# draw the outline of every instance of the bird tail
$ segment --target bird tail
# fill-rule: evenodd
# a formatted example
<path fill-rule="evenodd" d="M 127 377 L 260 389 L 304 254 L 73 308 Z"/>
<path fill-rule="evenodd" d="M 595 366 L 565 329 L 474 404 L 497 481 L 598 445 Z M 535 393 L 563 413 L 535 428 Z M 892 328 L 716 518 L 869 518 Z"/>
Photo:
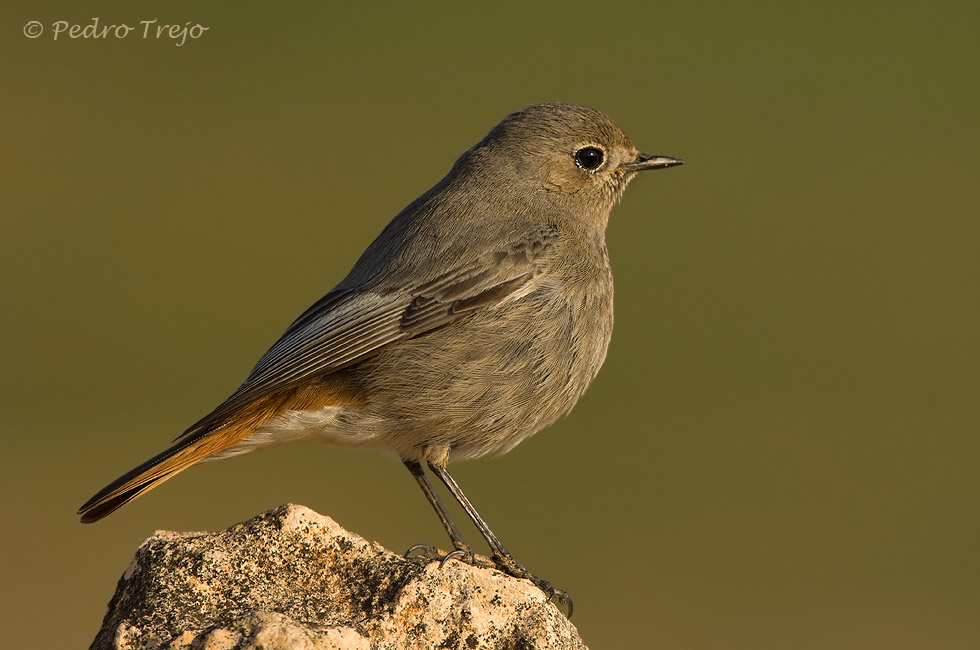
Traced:
<path fill-rule="evenodd" d="M 120 507 L 189 467 L 241 440 L 243 435 L 232 425 L 225 429 L 220 429 L 181 440 L 166 450 L 143 463 L 106 486 L 84 504 L 78 511 L 83 523 L 94 522 L 108 515 Z"/>
<path fill-rule="evenodd" d="M 296 409 L 316 411 L 325 407 L 351 403 L 355 398 L 334 380 L 328 377 L 313 380 L 266 394 L 248 401 L 236 394 L 182 434 L 171 447 L 115 480 L 86 502 L 78 511 L 83 523 L 94 522 L 108 515 L 123 505 L 191 466 L 211 456 L 223 457 L 255 448 L 255 444 L 245 449 L 233 447 L 238 443 L 245 441 L 267 421 L 285 411 Z"/>

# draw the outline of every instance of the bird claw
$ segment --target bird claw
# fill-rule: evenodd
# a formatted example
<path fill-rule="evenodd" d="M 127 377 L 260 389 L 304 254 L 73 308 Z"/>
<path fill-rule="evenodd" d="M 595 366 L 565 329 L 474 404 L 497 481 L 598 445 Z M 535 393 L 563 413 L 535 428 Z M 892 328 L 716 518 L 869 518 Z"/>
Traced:
<path fill-rule="evenodd" d="M 522 566 L 508 553 L 495 553 L 492 559 L 497 568 L 507 574 L 517 578 L 527 579 L 544 592 L 548 600 L 557 599 L 558 603 L 567 609 L 567 619 L 571 618 L 573 611 L 573 601 L 567 592 L 553 586 L 549 582 L 530 573 Z"/>
<path fill-rule="evenodd" d="M 441 559 L 442 555 L 437 548 L 426 544 L 416 544 L 409 548 L 402 556 L 406 559 L 410 559 L 413 553 L 420 550 L 423 552 L 417 557 L 424 557 L 431 560 Z"/>
<path fill-rule="evenodd" d="M 444 567 L 449 560 L 456 559 L 471 565 L 477 565 L 474 553 L 468 549 L 457 549 L 451 552 L 443 554 L 438 548 L 425 544 L 416 544 L 407 550 L 403 557 L 408 560 L 415 551 L 423 551 L 416 557 L 422 557 L 432 561 L 438 561 L 440 564 L 440 568 Z"/>
<path fill-rule="evenodd" d="M 567 610 L 566 618 L 571 619 L 574 607 L 572 599 L 567 592 L 552 585 L 547 581 L 530 574 L 527 578 L 540 589 L 543 591 L 548 601 L 555 600 Z"/>
<path fill-rule="evenodd" d="M 566 618 L 571 619 L 573 612 L 574 605 L 572 600 L 568 593 L 563 590 L 554 587 L 548 584 L 552 593 L 549 598 L 549 602 L 553 598 L 557 599 L 558 603 L 565 607 L 567 611 Z"/>
<path fill-rule="evenodd" d="M 456 550 L 449 553 L 442 557 L 440 561 L 440 569 L 445 566 L 448 561 L 452 559 L 457 559 L 465 563 L 472 565 L 475 559 L 472 551 L 466 550 Z"/>
<path fill-rule="evenodd" d="M 533 575 L 518 563 L 514 559 L 509 553 L 495 553 L 492 558 L 492 565 L 483 558 L 479 558 L 469 549 L 457 549 L 448 553 L 443 553 L 436 547 L 425 544 L 417 544 L 405 551 L 404 558 L 409 559 L 417 550 L 422 552 L 416 557 L 423 557 L 431 561 L 438 561 L 441 570 L 451 559 L 456 559 L 472 566 L 483 568 L 494 567 L 506 574 L 519 579 L 527 579 L 544 592 L 549 601 L 554 599 L 567 610 L 566 617 L 570 619 L 573 612 L 573 601 L 567 592 L 555 587 L 545 580 Z"/>

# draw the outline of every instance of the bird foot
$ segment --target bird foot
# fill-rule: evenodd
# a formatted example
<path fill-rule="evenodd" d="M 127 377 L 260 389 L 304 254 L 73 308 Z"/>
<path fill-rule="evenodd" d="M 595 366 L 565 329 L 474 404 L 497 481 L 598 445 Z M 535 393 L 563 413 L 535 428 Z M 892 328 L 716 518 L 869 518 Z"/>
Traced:
<path fill-rule="evenodd" d="M 425 544 L 415 544 L 406 551 L 402 556 L 406 559 L 410 559 L 413 555 L 413 553 L 419 552 L 417 557 L 424 557 L 431 560 L 441 559 L 443 556 L 439 549 L 433 546 Z"/>
<path fill-rule="evenodd" d="M 418 552 L 417 557 L 423 557 L 431 561 L 438 561 L 441 569 L 449 561 L 455 559 L 479 568 L 494 568 L 495 564 L 486 559 L 476 555 L 469 547 L 459 548 L 449 553 L 445 553 L 433 546 L 425 544 L 416 544 L 407 550 L 403 556 L 407 559 L 411 557 L 413 553 Z"/>
<path fill-rule="evenodd" d="M 433 546 L 425 544 L 416 544 L 407 550 L 403 556 L 407 559 L 413 557 L 422 557 L 432 561 L 438 561 L 441 569 L 450 560 L 455 559 L 479 568 L 495 568 L 513 577 L 521 579 L 527 579 L 544 592 L 549 601 L 554 599 L 567 610 L 567 616 L 570 620 L 573 610 L 573 601 L 567 592 L 555 587 L 549 582 L 530 573 L 508 553 L 495 553 L 490 560 L 474 553 L 469 547 L 459 548 L 451 552 L 445 553 Z M 412 555 L 418 551 L 418 556 Z"/>
<path fill-rule="evenodd" d="M 567 618 L 571 618 L 573 611 L 573 602 L 568 593 L 554 586 L 549 582 L 530 573 L 521 565 L 514 560 L 513 556 L 506 553 L 495 553 L 492 559 L 496 568 L 516 578 L 527 579 L 544 592 L 548 600 L 555 599 L 567 610 Z"/>

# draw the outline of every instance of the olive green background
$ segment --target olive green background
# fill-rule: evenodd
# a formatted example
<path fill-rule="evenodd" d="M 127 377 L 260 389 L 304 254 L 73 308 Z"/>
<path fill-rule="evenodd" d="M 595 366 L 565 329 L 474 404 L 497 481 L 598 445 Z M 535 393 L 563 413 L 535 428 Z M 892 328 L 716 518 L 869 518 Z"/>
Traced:
<path fill-rule="evenodd" d="M 532 102 L 560 100 L 590 105 L 609 113 L 645 152 L 683 157 L 689 164 L 638 178 L 613 213 L 607 237 L 617 282 L 616 333 L 601 375 L 571 416 L 502 457 L 456 465 L 457 479 L 521 562 L 575 596 L 577 626 L 590 648 L 980 648 L 980 335 L 980 155 L 980 6 L 975 2 L 721 2 L 418 4 L 167 2 L 5 3 L 0 16 L 0 173 L 4 536 L 2 592 L 6 647 L 84 647 L 93 638 L 118 579 L 139 543 L 155 530 L 218 530 L 285 502 L 302 503 L 397 551 L 419 542 L 445 543 L 444 532 L 408 473 L 390 457 L 323 447 L 294 446 L 194 468 L 96 525 L 78 525 L 74 510 L 103 484 L 156 452 L 229 393 L 293 318 L 336 283 L 389 218 L 443 175 L 455 159 L 504 115 Z M 51 39 L 51 22 L 88 23 L 96 15 L 102 23 L 200 23 L 211 28 L 197 41 Z M 34 41 L 21 33 L 29 19 L 47 29 Z"/>

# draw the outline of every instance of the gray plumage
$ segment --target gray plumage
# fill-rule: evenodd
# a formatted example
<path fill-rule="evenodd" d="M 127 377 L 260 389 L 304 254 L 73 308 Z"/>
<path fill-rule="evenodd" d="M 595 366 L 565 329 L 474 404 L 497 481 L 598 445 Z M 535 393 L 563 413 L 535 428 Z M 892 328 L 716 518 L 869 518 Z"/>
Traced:
<path fill-rule="evenodd" d="M 637 171 L 681 164 L 679 160 L 640 154 L 621 130 L 597 110 L 564 104 L 540 104 L 510 115 L 456 162 L 448 175 L 394 218 L 338 285 L 296 320 L 262 358 L 236 393 L 180 436 L 173 447 L 114 482 L 82 507 L 83 521 L 94 521 L 188 466 L 204 459 L 230 456 L 270 444 L 308 437 L 335 444 L 389 449 L 407 463 L 426 463 L 444 469 L 448 461 L 504 452 L 568 412 L 595 377 L 605 357 L 613 326 L 613 284 L 604 237 L 609 212 Z"/>

